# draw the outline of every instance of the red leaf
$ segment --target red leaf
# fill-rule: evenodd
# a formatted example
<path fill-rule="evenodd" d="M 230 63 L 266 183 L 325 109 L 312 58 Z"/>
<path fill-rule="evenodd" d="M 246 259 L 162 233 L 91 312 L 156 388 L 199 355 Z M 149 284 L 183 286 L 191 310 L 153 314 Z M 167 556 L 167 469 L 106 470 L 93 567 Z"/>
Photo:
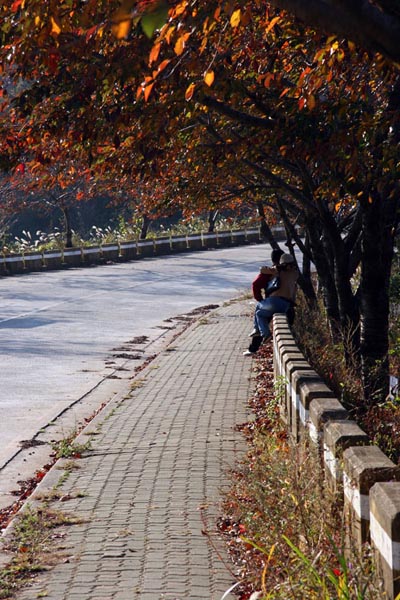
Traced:
<path fill-rule="evenodd" d="M 21 163 L 19 164 L 18 164 L 15 170 L 15 172 L 21 174 L 25 173 L 25 164 Z"/>
<path fill-rule="evenodd" d="M 23 2 L 25 0 L 15 0 L 11 7 L 11 9 L 13 12 L 17 12 L 19 8 Z"/>

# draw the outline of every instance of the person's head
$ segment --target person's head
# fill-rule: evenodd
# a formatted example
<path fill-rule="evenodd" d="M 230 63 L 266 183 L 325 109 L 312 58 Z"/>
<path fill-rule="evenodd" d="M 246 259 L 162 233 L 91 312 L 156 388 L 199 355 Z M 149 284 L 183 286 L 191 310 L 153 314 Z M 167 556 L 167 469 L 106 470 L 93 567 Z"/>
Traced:
<path fill-rule="evenodd" d="M 291 254 L 287 253 L 282 253 L 282 255 L 280 256 L 278 268 L 282 270 L 290 269 L 297 266 L 296 265 L 294 258 Z"/>
<path fill-rule="evenodd" d="M 276 266 L 279 264 L 279 263 L 281 256 L 284 254 L 282 250 L 280 249 L 273 249 L 271 253 L 271 261 L 275 267 Z"/>

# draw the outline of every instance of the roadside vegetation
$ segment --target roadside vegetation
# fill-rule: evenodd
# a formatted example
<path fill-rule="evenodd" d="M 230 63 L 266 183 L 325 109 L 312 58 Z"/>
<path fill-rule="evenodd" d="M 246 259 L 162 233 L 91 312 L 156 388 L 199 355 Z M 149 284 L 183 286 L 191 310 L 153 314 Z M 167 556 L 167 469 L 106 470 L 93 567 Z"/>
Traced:
<path fill-rule="evenodd" d="M 295 446 L 288 437 L 284 424 L 280 420 L 278 406 L 283 382 L 273 380 L 272 349 L 268 347 L 261 349 L 254 367 L 256 387 L 249 404 L 255 419 L 240 426 L 248 444 L 248 453 L 238 468 L 231 473 L 231 486 L 224 497 L 224 512 L 218 523 L 219 532 L 224 537 L 230 554 L 237 569 L 236 574 L 239 584 L 235 591 L 241 600 L 380 600 L 385 597 L 381 581 L 374 569 L 371 547 L 365 544 L 363 556 L 350 546 L 340 503 L 326 484 L 315 449 L 304 443 Z M 342 344 L 332 345 L 323 307 L 310 306 L 302 295 L 298 296 L 294 332 L 299 345 L 310 363 L 332 389 L 374 443 L 380 447 L 393 462 L 400 465 L 400 397 L 398 387 L 393 387 L 389 396 L 377 405 L 365 406 L 359 373 L 356 368 L 357 361 L 344 361 Z M 390 288 L 390 373 L 398 378 L 400 363 L 400 269 L 397 257 L 393 264 Z M 352 335 L 348 330 L 343 335 Z"/>
<path fill-rule="evenodd" d="M 11 599 L 17 591 L 39 573 L 48 569 L 62 560 L 63 556 L 62 549 L 62 541 L 65 536 L 65 526 L 79 523 L 78 519 L 59 511 L 53 510 L 48 507 L 46 502 L 36 508 L 27 506 L 17 518 L 11 533 L 3 544 L 4 548 L 11 558 L 6 567 L 0 568 L 0 599 Z"/>
<path fill-rule="evenodd" d="M 84 247 L 92 245 L 102 245 L 142 239 L 142 220 L 133 218 L 129 220 L 120 218 L 117 226 L 110 225 L 103 227 L 93 225 L 84 236 L 72 230 L 72 247 Z M 39 230 L 34 232 L 25 229 L 17 236 L 12 237 L 5 229 L 0 239 L 2 254 L 9 254 L 25 252 L 53 250 L 60 250 L 65 248 L 65 232 L 56 227 L 51 231 L 47 232 Z M 209 231 L 209 220 L 200 216 L 181 220 L 173 224 L 167 225 L 153 223 L 146 232 L 145 240 L 160 237 L 167 237 L 175 235 L 186 235 Z M 213 225 L 213 231 L 220 231 L 255 227 L 259 225 L 258 221 L 249 217 L 233 217 L 217 216 Z"/>
<path fill-rule="evenodd" d="M 274 388 L 273 378 L 272 351 L 268 347 L 262 350 L 255 366 L 256 390 L 249 404 L 256 418 L 240 427 L 246 437 L 248 451 L 244 460 L 231 474 L 231 486 L 224 496 L 223 514 L 218 522 L 218 530 L 226 542 L 229 553 L 236 567 L 236 574 L 239 584 L 233 592 L 242 600 L 380 600 L 384 597 L 382 583 L 374 570 L 370 547 L 366 546 L 362 556 L 347 542 L 342 513 L 334 495 L 325 484 L 314 449 L 305 444 L 296 446 L 292 444 L 280 419 L 277 403 L 279 399 L 279 384 Z"/>

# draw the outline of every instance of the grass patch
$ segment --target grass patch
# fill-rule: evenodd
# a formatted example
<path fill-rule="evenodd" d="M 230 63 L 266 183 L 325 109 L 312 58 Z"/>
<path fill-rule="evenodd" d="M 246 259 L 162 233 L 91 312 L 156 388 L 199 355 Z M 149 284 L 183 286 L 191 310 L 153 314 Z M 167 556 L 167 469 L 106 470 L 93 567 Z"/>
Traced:
<path fill-rule="evenodd" d="M 0 570 L 0 599 L 6 599 L 14 597 L 18 590 L 31 580 L 38 573 L 46 570 L 60 560 L 61 549 L 57 551 L 57 545 L 64 535 L 60 532 L 61 526 L 76 524 L 81 521 L 59 511 L 50 510 L 46 505 L 36 509 L 29 507 L 16 517 L 11 536 L 5 543 L 5 550 L 13 555 L 8 565 Z"/>
<path fill-rule="evenodd" d="M 89 450 L 91 446 L 90 441 L 89 441 L 84 444 L 76 443 L 75 440 L 77 435 L 77 431 L 73 431 L 66 437 L 60 440 L 53 442 L 51 445 L 57 459 L 64 458 L 80 458 L 84 452 Z"/>
<path fill-rule="evenodd" d="M 141 379 L 135 379 L 130 385 L 130 390 L 133 391 L 142 387 L 146 381 L 147 380 L 143 378 Z"/>

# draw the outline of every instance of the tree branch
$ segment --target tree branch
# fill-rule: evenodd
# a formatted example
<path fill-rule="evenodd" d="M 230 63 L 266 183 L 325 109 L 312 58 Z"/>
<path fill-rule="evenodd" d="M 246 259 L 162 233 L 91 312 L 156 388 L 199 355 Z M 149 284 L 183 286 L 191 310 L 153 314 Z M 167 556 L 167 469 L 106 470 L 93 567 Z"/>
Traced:
<path fill-rule="evenodd" d="M 201 101 L 206 106 L 215 110 L 220 114 L 222 114 L 241 123 L 269 130 L 277 123 L 271 118 L 263 118 L 254 116 L 232 108 L 232 107 L 214 98 L 208 96 L 204 96 Z"/>
<path fill-rule="evenodd" d="M 378 0 L 374 2 L 367 0 L 306 0 L 272 0 L 272 4 L 291 13 L 308 25 L 318 28 L 328 33 L 340 35 L 355 41 L 368 49 L 379 52 L 395 62 L 400 61 L 400 16 L 398 8 L 389 0 Z"/>

